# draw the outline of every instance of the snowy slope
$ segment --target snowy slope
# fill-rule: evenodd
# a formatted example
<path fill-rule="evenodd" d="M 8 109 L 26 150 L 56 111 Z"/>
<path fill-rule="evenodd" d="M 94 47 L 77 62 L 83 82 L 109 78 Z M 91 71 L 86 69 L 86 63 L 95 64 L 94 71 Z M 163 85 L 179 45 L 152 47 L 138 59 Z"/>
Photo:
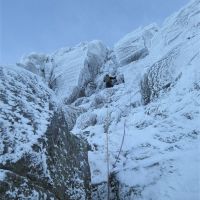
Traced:
<path fill-rule="evenodd" d="M 134 199 L 143 200 L 200 200 L 200 194 L 200 84 L 200 0 L 192 0 L 189 4 L 167 19 L 160 28 L 155 23 L 136 30 L 128 34 L 114 45 L 114 50 L 108 50 L 99 40 L 80 44 L 73 48 L 63 48 L 50 55 L 32 54 L 24 58 L 18 65 L 42 77 L 43 82 L 47 84 L 52 90 L 47 89 L 47 94 L 54 93 L 57 98 L 68 122 L 68 126 L 72 133 L 88 141 L 90 145 L 89 158 L 93 191 L 93 199 L 107 199 L 107 159 L 109 159 L 109 171 L 112 175 L 111 188 L 111 199 L 117 199 L 130 200 Z M 105 88 L 103 78 L 106 73 L 113 75 L 124 75 L 125 83 L 121 82 L 112 88 Z M 42 121 L 38 122 L 39 113 L 33 112 L 34 118 L 40 130 L 45 127 L 50 114 L 47 109 L 42 109 L 40 113 Z M 20 140 L 15 144 L 23 147 L 24 135 L 19 132 L 23 129 L 32 129 L 28 125 L 24 126 L 24 120 L 28 120 L 25 115 L 16 125 L 16 134 L 20 133 Z M 23 87 L 22 101 L 26 111 L 31 113 L 31 107 L 27 106 L 25 97 L 30 93 Z M 34 107 L 41 109 L 38 105 L 47 106 L 49 99 L 44 101 L 33 103 Z M 5 87 L 6 82 L 2 81 L 1 83 L 5 89 L 2 93 L 10 92 L 10 87 Z M 13 153 L 8 150 L 7 158 L 14 159 Z M 13 70 L 14 75 L 6 80 L 18 79 Z M 7 123 L 12 123 L 16 113 L 10 119 Z M 106 150 L 107 138 L 109 151 L 108 156 Z M 3 171 L 0 175 L 0 180 L 4 178 Z M 8 112 L 11 108 L 3 105 Z M 3 74 L 10 76 L 4 69 Z M 22 85 L 19 81 L 19 92 Z M 36 131 L 35 137 L 41 133 Z M 8 104 L 13 104 L 12 98 Z M 23 69 L 23 73 L 30 74 Z M 6 158 L 0 158 L 2 162 Z M 26 82 L 32 81 L 27 78 Z M 37 81 L 39 76 L 35 76 Z M 41 91 L 36 92 L 40 95 Z M 0 147 L 4 146 L 3 142 Z"/>
<path fill-rule="evenodd" d="M 101 183 L 107 182 L 106 149 L 106 130 L 105 126 L 108 126 L 110 166 L 110 172 L 114 171 L 120 184 L 119 189 L 120 199 L 154 199 L 152 200 L 168 199 L 179 200 L 200 199 L 200 159 L 199 155 L 200 151 L 200 127 L 199 123 L 200 119 L 200 70 L 199 66 L 200 60 L 200 0 L 192 1 L 192 2 L 168 19 L 160 29 L 151 38 L 148 48 L 148 55 L 139 57 L 135 60 L 127 59 L 137 48 L 137 44 L 134 46 L 135 50 L 129 49 L 132 44 L 132 38 L 137 38 L 135 33 L 138 33 L 138 37 L 150 27 L 145 27 L 143 32 L 141 29 L 130 34 L 123 39 L 119 41 L 115 47 L 115 52 L 121 67 L 116 69 L 125 75 L 125 84 L 120 85 L 110 89 L 106 89 L 95 94 L 81 105 L 81 106 L 89 110 L 84 115 L 79 117 L 75 126 L 73 132 L 86 138 L 92 146 L 93 151 L 89 152 L 90 163 L 92 174 L 92 183 L 101 185 L 97 189 L 105 194 L 100 199 L 106 199 L 106 189 Z M 119 161 L 115 167 L 114 165 L 123 137 L 125 128 L 125 137 Z M 97 191 L 94 195 L 94 200 L 98 195 Z M 142 49 L 138 44 L 138 51 Z M 87 123 L 87 127 L 82 126 Z M 146 97 L 149 99 L 145 102 Z M 83 121 L 83 125 L 79 124 Z M 146 106 L 142 105 L 144 102 Z"/>

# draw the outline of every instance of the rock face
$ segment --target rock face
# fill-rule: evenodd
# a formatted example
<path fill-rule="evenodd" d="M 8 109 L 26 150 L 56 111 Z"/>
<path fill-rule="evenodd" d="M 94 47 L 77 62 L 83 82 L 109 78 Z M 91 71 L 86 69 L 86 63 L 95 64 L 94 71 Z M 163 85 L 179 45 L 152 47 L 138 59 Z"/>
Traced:
<path fill-rule="evenodd" d="M 39 55 L 34 53 L 24 57 L 18 65 L 23 67 L 38 75 L 42 76 L 44 81 L 55 91 L 57 96 L 61 101 L 65 100 L 65 103 L 69 104 L 75 101 L 78 97 L 85 96 L 90 91 L 85 91 L 89 84 L 93 83 L 100 70 L 100 68 L 104 63 L 108 54 L 108 50 L 102 42 L 98 41 L 94 41 L 87 43 L 83 43 L 73 48 L 64 48 L 58 51 L 51 55 Z"/>
<path fill-rule="evenodd" d="M 49 155 L 47 161 L 49 168 L 51 177 L 53 182 L 53 186 L 54 194 L 60 199 L 90 199 L 90 181 L 91 183 L 90 176 L 90 170 L 88 162 L 88 158 L 87 154 L 88 148 L 88 144 L 68 132 L 67 126 L 64 115 L 61 113 L 56 113 L 52 119 L 52 122 L 46 132 L 48 141 L 48 145 L 46 148 Z"/>
<path fill-rule="evenodd" d="M 54 71 L 55 65 L 54 61 L 50 56 L 43 54 L 32 53 L 22 58 L 20 62 L 16 64 L 20 67 L 22 67 L 33 73 L 42 77 L 44 83 L 46 83 L 50 88 L 55 89 L 56 85 L 55 84 L 55 76 Z"/>
<path fill-rule="evenodd" d="M 0 163 L 0 181 L 1 185 L 0 194 L 0 199 L 78 199 L 90 199 L 90 171 L 87 154 L 88 146 L 84 141 L 69 133 L 68 127 L 65 116 L 62 111 L 57 110 L 55 102 L 52 99 L 52 93 L 42 82 L 40 78 L 22 69 L 8 69 L 0 67 L 1 85 L 1 100 L 2 108 L 0 113 L 1 115 L 1 129 L 0 136 L 1 140 Z"/>
<path fill-rule="evenodd" d="M 43 188 L 39 186 L 32 181 L 31 181 L 27 178 L 7 170 L 0 170 L 1 175 L 0 180 L 1 187 L 0 190 L 0 197 L 2 200 L 20 199 L 57 199 L 55 195 L 46 189 Z"/>
<path fill-rule="evenodd" d="M 123 38 L 115 45 L 114 50 L 118 61 L 121 65 L 125 65 L 143 58 L 149 54 L 149 49 L 151 45 L 151 40 L 157 31 L 158 33 L 158 27 L 154 24 L 152 24 L 142 29 L 140 28 L 135 31 L 131 33 L 130 33 Z"/>
<path fill-rule="evenodd" d="M 147 104 L 155 98 L 159 96 L 159 93 L 164 92 L 165 92 L 169 89 L 171 85 L 172 87 L 181 75 L 181 73 L 177 74 L 177 78 L 175 73 L 174 75 L 176 65 L 175 67 L 174 62 L 177 58 L 179 48 L 175 48 L 170 52 L 163 58 L 154 64 L 152 66 L 145 74 L 142 80 L 141 81 L 141 92 L 143 103 L 145 106 Z"/>
<path fill-rule="evenodd" d="M 43 55 L 31 54 L 19 64 L 28 70 L 16 68 L 10 69 L 0 67 L 0 95 L 1 99 L 0 122 L 0 199 L 57 199 L 62 200 L 91 199 L 105 200 L 108 195 L 107 191 L 108 181 L 110 188 L 110 199 L 117 200 L 170 200 L 186 199 L 199 200 L 199 179 L 200 159 L 199 155 L 200 139 L 200 55 L 199 51 L 200 47 L 200 0 L 192 0 L 189 4 L 168 19 L 159 30 L 156 25 L 141 28 L 129 34 L 115 45 L 114 50 L 109 50 L 100 42 L 96 41 L 81 44 L 73 48 L 64 48 L 51 55 Z M 111 88 L 105 88 L 102 80 L 106 73 L 117 77 L 118 84 Z"/>
<path fill-rule="evenodd" d="M 109 157 L 109 165 L 110 174 L 114 173 L 115 177 L 110 182 L 110 199 L 130 200 L 131 199 L 144 200 L 148 199 L 159 200 L 199 199 L 199 175 L 200 161 L 199 157 L 200 137 L 200 97 L 199 93 L 200 89 L 200 55 L 199 51 L 200 47 L 200 0 L 193 0 L 186 6 L 171 17 L 167 19 L 163 26 L 151 34 L 145 48 L 141 33 L 146 32 L 142 30 L 131 33 L 126 38 L 115 45 L 114 53 L 120 65 L 109 65 L 109 60 L 105 62 L 105 66 L 111 66 L 123 74 L 125 79 L 125 83 L 112 88 L 96 91 L 94 95 L 85 98 L 77 104 L 88 111 L 79 116 L 73 129 L 73 133 L 84 136 L 90 144 L 92 151 L 89 151 L 89 159 L 93 191 L 92 195 L 93 199 L 107 199 L 107 158 Z M 106 151 L 106 139 L 108 142 L 109 152 L 109 156 Z M 90 116 L 95 116 L 93 124 Z M 119 160 L 116 159 L 119 154 Z M 79 122 L 84 122 L 83 125 Z"/>
<path fill-rule="evenodd" d="M 199 6 L 200 2 L 196 0 L 191 3 L 184 9 L 177 13 L 173 16 L 168 18 L 160 32 L 157 36 L 153 38 L 152 43 L 155 44 L 153 49 L 155 54 L 154 56 L 158 55 L 162 55 L 158 52 L 163 50 L 164 56 L 160 58 L 156 62 L 152 64 L 144 75 L 141 82 L 141 93 L 143 102 L 145 105 L 159 96 L 159 94 L 168 90 L 175 85 L 185 71 L 184 67 L 188 65 L 192 65 L 192 62 L 198 59 L 199 55 L 198 51 L 199 47 L 199 43 L 198 43 L 200 30 L 200 26 L 199 17 L 200 17 L 199 10 Z"/>

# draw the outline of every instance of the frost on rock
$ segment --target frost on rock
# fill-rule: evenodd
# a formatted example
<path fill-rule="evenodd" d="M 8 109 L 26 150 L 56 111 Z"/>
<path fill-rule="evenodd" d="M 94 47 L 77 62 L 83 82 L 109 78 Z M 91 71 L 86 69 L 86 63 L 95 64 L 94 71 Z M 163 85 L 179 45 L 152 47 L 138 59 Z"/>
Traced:
<path fill-rule="evenodd" d="M 89 96 L 90 94 L 89 90 L 93 83 L 101 67 L 105 61 L 108 51 L 106 47 L 99 41 L 94 41 L 84 44 L 80 44 L 80 45 L 61 55 L 57 52 L 52 56 L 56 63 L 56 67 L 54 72 L 55 74 L 56 83 L 57 87 L 55 91 L 57 92 L 58 97 L 62 99 L 65 98 L 65 102 L 68 104 L 73 102 L 79 97 L 86 96 L 86 92 Z"/>
<path fill-rule="evenodd" d="M 85 111 L 85 109 L 74 106 L 72 106 L 64 105 L 62 108 L 64 114 L 68 125 L 68 129 L 71 131 L 76 123 L 76 120 L 79 116 L 81 114 Z"/>
<path fill-rule="evenodd" d="M 7 200 L 12 199 L 30 199 L 39 200 L 41 199 L 46 200 L 50 199 L 51 200 L 55 200 L 57 199 L 55 195 L 49 191 L 39 186 L 33 182 L 29 181 L 29 179 L 19 175 L 7 170 L 0 170 L 0 174 L 3 173 L 4 173 L 5 177 L 4 180 L 2 180 L 0 179 L 1 190 L 0 188 L 0 196 L 2 200 L 5 199 Z"/>
<path fill-rule="evenodd" d="M 199 123 L 200 117 L 200 97 L 199 93 L 200 89 L 200 55 L 199 51 L 200 45 L 200 31 L 199 26 L 200 0 L 195 0 L 166 21 L 163 27 L 155 34 L 156 30 L 149 38 L 147 45 L 148 52 L 143 59 L 137 59 L 137 63 L 125 58 L 134 58 L 130 49 L 121 52 L 116 47 L 125 47 L 130 44 L 115 46 L 114 52 L 121 66 L 111 66 L 114 64 L 108 60 L 101 70 L 102 74 L 109 71 L 109 67 L 116 69 L 120 73 L 124 74 L 125 83 L 106 89 L 98 85 L 98 89 L 91 97 L 87 97 L 78 105 L 87 108 L 87 113 L 81 114 L 74 127 L 73 132 L 86 138 L 92 148 L 89 154 L 89 160 L 91 171 L 92 189 L 93 187 L 92 199 L 107 199 L 107 160 L 109 156 L 110 184 L 110 199 L 128 200 L 133 199 L 142 200 L 151 199 L 155 200 L 184 199 L 192 199 L 197 200 L 200 198 L 199 187 L 199 175 L 200 161 L 199 156 L 200 148 L 200 127 Z M 95 114 L 97 123 L 84 126 L 77 126 L 82 123 L 86 124 L 84 119 Z M 140 31 L 136 31 L 135 38 L 141 38 Z M 106 142 L 108 142 L 109 150 L 108 156 L 106 149 Z M 177 32 L 181 33 L 177 38 Z M 124 57 L 126 61 L 122 65 Z M 122 150 L 120 149 L 123 140 Z"/>
<path fill-rule="evenodd" d="M 85 113 L 83 114 L 77 119 L 77 123 L 76 123 L 78 128 L 80 129 L 84 129 L 90 126 L 94 126 L 96 124 L 97 120 L 96 117 L 97 119 L 97 115 L 93 113 L 91 113 L 87 114 L 89 113 Z"/>
<path fill-rule="evenodd" d="M 118 61 L 121 65 L 125 65 L 143 58 L 149 54 L 149 48 L 151 45 L 151 40 L 155 33 L 158 32 L 158 27 L 154 24 L 151 25 L 143 28 L 140 28 L 136 30 L 131 33 L 130 33 L 123 38 L 115 45 L 114 50 L 115 53 Z"/>
<path fill-rule="evenodd" d="M 197 59 L 199 55 L 198 35 L 200 34 L 200 25 L 199 20 L 200 14 L 199 9 L 200 5 L 200 1 L 196 1 L 198 0 L 192 2 L 178 12 L 174 15 L 166 20 L 158 35 L 153 39 L 152 44 L 156 44 L 151 48 L 152 52 L 152 58 L 158 57 L 158 60 L 150 67 L 146 71 L 141 82 L 141 91 L 143 103 L 146 104 L 148 103 L 156 97 L 158 97 L 159 93 L 160 93 L 169 89 L 173 86 L 191 64 L 193 60 Z M 161 51 L 164 53 L 164 57 L 159 58 L 162 54 L 158 52 Z"/>
<path fill-rule="evenodd" d="M 21 158 L 25 154 L 31 150 L 31 146 L 41 137 L 43 136 L 49 123 L 49 119 L 52 114 L 49 108 L 51 103 L 51 92 L 43 83 L 40 78 L 23 69 L 17 68 L 13 69 L 9 69 L 2 67 L 0 69 L 0 91 L 1 101 L 0 120 L 1 130 L 0 135 L 2 143 L 0 159 L 0 163 L 9 162 L 15 162 Z"/>
<path fill-rule="evenodd" d="M 199 9 L 200 5 L 200 1 L 198 0 L 190 0 L 192 1 L 178 12 L 166 19 L 166 20 L 161 31 L 163 36 L 164 44 L 167 45 L 172 45 L 170 44 L 175 43 L 178 41 L 190 40 L 192 38 L 198 33 L 198 30 L 200 26 L 199 20 L 200 14 Z"/>
<path fill-rule="evenodd" d="M 30 53 L 32 54 L 23 57 L 19 63 L 17 63 L 18 66 L 26 69 L 37 75 L 41 76 L 43 80 L 51 89 L 55 89 L 56 85 L 55 84 L 54 70 L 55 66 L 54 60 L 49 56 L 44 54 Z"/>
<path fill-rule="evenodd" d="M 174 66 L 174 61 L 177 57 L 178 51 L 178 47 L 170 52 L 162 59 L 154 64 L 153 65 L 150 69 L 148 69 L 140 83 L 141 85 L 141 92 L 143 104 L 145 105 L 147 104 L 156 97 L 158 97 L 159 93 L 166 91 L 173 85 L 178 78 L 178 74 L 176 78 L 174 72 L 175 72 L 174 68 L 177 66 Z"/>
<path fill-rule="evenodd" d="M 0 195 L 5 195 L 21 194 L 22 187 L 20 181 L 23 180 L 25 191 L 36 199 L 42 195 L 43 199 L 51 197 L 58 199 L 94 199 L 103 200 L 107 198 L 107 161 L 109 166 L 110 199 L 117 200 L 151 200 L 175 200 L 186 199 L 199 200 L 200 138 L 200 65 L 200 25 L 199 21 L 200 5 L 200 0 L 194 0 L 167 20 L 159 30 L 154 24 L 129 34 L 116 44 L 114 50 L 108 50 L 99 42 L 83 43 L 73 48 L 64 48 L 49 56 L 54 60 L 53 75 L 53 91 L 48 89 L 39 77 L 21 69 L 20 76 L 16 70 L 1 69 L 1 93 L 2 105 L 0 123 L 2 130 L 0 144 L 0 184 L 4 186 L 0 188 Z M 106 73 L 117 77 L 119 83 L 110 88 L 105 88 L 102 80 Z M 60 109 L 56 111 L 48 105 L 53 103 L 50 97 L 56 94 L 56 99 L 63 100 L 66 104 L 59 104 Z M 16 175 L 17 185 L 13 184 L 9 176 Z M 26 152 L 23 144 L 30 141 Z M 3 196 L 4 199 L 13 199 L 9 196 Z M 7 187 L 12 188 L 5 193 Z M 18 131 L 13 132 L 12 126 Z M 27 190 L 27 184 L 32 188 Z M 15 152 L 24 152 L 19 155 Z M 43 90 L 44 95 L 40 95 Z M 108 153 L 106 147 L 108 143 Z"/>
<path fill-rule="evenodd" d="M 43 82 L 41 78 L 24 69 L 16 67 L 10 68 L 0 67 L 0 102 L 1 106 L 0 111 L 0 139 L 1 143 L 0 154 L 0 199 L 70 199 L 90 199 L 90 172 L 87 155 L 88 148 L 87 144 L 75 136 L 69 133 L 67 122 L 62 110 L 57 110 L 54 94 Z"/>
<path fill-rule="evenodd" d="M 39 54 L 33 53 L 23 58 L 22 59 L 18 66 L 22 67 L 34 73 L 43 77 L 44 82 L 52 89 L 56 92 L 57 96 L 61 101 L 65 100 L 65 103 L 69 104 L 75 101 L 79 97 L 87 95 L 91 95 L 91 91 L 93 90 L 94 81 L 99 72 L 100 68 L 104 63 L 106 59 L 108 53 L 108 49 L 99 41 L 94 41 L 86 43 L 82 43 L 73 48 L 64 48 L 58 51 L 51 55 Z"/>

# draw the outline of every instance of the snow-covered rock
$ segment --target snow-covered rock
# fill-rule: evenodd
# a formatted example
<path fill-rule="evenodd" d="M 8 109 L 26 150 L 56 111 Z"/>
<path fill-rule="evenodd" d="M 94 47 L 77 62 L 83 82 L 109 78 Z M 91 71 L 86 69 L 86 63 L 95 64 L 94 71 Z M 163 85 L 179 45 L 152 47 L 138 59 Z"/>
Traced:
<path fill-rule="evenodd" d="M 163 27 L 161 31 L 162 32 L 163 40 L 165 46 L 170 45 L 173 43 L 176 44 L 179 40 L 179 42 L 183 42 L 191 39 L 197 35 L 199 31 L 200 22 L 199 21 L 200 14 L 199 11 L 199 0 L 191 0 L 191 2 L 179 11 L 165 20 Z"/>
<path fill-rule="evenodd" d="M 76 123 L 76 121 L 80 114 L 84 113 L 85 111 L 85 109 L 84 108 L 80 108 L 76 106 L 73 106 L 63 105 L 62 108 L 65 118 L 67 122 L 69 131 L 71 131 Z"/>
<path fill-rule="evenodd" d="M 86 114 L 88 113 L 85 113 L 81 115 L 82 116 L 78 118 L 76 123 L 78 127 L 79 128 L 83 130 L 84 129 L 90 126 L 94 126 L 95 125 L 97 120 L 96 117 L 97 117 L 96 114 L 92 113 Z"/>
<path fill-rule="evenodd" d="M 108 51 L 106 47 L 99 41 L 92 41 L 92 42 L 80 44 L 80 45 L 72 49 L 68 52 L 60 55 L 59 51 L 52 56 L 55 61 L 56 65 L 55 72 L 54 70 L 57 88 L 56 91 L 57 94 L 61 99 L 66 98 L 65 102 L 69 104 L 78 98 L 78 97 L 85 96 L 85 89 L 87 85 L 93 82 L 99 72 L 100 68 L 104 63 L 106 59 Z"/>
<path fill-rule="evenodd" d="M 151 48 L 152 52 L 152 55 L 156 57 L 155 53 L 158 54 L 159 49 L 162 50 L 163 54 L 159 53 L 159 57 L 164 54 L 164 56 L 160 58 L 149 68 L 145 74 L 141 83 L 141 91 L 144 104 L 149 103 L 153 98 L 158 96 L 162 92 L 170 89 L 180 78 L 184 73 L 188 73 L 187 68 L 191 67 L 193 61 L 199 57 L 199 46 L 200 22 L 198 19 L 200 18 L 199 6 L 200 2 L 198 1 L 194 1 L 172 17 L 169 18 L 164 24 L 164 26 L 161 30 L 160 35 L 157 35 L 154 39 L 155 46 Z M 159 48 L 157 44 L 160 44 Z M 189 73 L 193 73 L 192 71 Z"/>
<path fill-rule="evenodd" d="M 19 63 L 16 64 L 20 67 L 22 67 L 28 70 L 37 75 L 41 76 L 43 80 L 51 89 L 55 89 L 55 83 L 54 70 L 55 64 L 52 58 L 51 59 L 48 55 L 42 54 L 32 53 L 28 55 L 23 57 Z"/>
<path fill-rule="evenodd" d="M 9 71 L 7 81 L 8 87 L 4 85 L 1 96 L 4 100 L 8 97 L 16 98 L 8 88 L 12 88 L 12 80 L 17 79 L 25 81 L 16 83 L 23 104 L 20 108 L 26 113 L 34 113 L 34 119 L 29 130 L 34 134 L 28 136 L 40 139 L 38 127 L 48 129 L 50 134 L 57 142 L 53 151 L 48 151 L 48 145 L 45 140 L 38 144 L 46 146 L 37 155 L 44 156 L 46 152 L 50 153 L 59 165 L 58 170 L 52 175 L 50 170 L 47 180 L 59 174 L 56 178 L 56 183 L 60 184 L 60 179 L 65 180 L 73 174 L 71 169 L 63 167 L 66 163 L 77 170 L 78 177 L 86 178 L 86 187 L 82 181 L 76 183 L 75 192 L 85 198 L 85 194 L 89 198 L 89 175 L 87 163 L 86 144 L 81 140 L 68 133 L 68 128 L 74 134 L 88 141 L 90 148 L 88 156 L 91 171 L 92 193 L 92 199 L 107 199 L 108 177 L 110 189 L 110 199 L 128 200 L 132 199 L 141 200 L 172 200 L 187 199 L 200 200 L 200 195 L 199 191 L 200 183 L 199 171 L 200 167 L 200 93 L 200 70 L 199 66 L 200 60 L 200 0 L 192 0 L 189 4 L 167 19 L 160 29 L 154 24 L 137 30 L 127 35 L 115 45 L 114 50 L 109 50 L 99 42 L 84 43 L 72 48 L 64 48 L 48 56 L 53 67 L 52 73 L 53 81 L 53 91 L 48 89 L 35 75 L 36 82 L 31 83 L 33 75 L 24 71 L 30 78 L 14 78 Z M 21 151 L 27 153 L 23 148 L 26 137 L 21 131 L 26 123 L 29 115 L 24 115 L 25 120 L 19 120 L 14 124 L 20 139 L 15 142 Z M 17 110 L 13 110 L 17 106 L 11 101 L 3 101 L 3 110 L 7 109 L 8 116 L 7 125 L 12 126 Z M 58 104 L 61 108 L 61 114 L 55 116 L 55 112 L 48 108 L 48 102 L 54 102 L 49 98 L 56 94 L 56 99 L 65 100 L 68 105 Z M 5 150 L 6 141 L 10 142 L 9 137 L 2 136 L 3 140 L 0 140 L 0 150 L 1 154 L 8 152 L 7 156 L 1 156 L 2 160 L 14 159 L 12 147 Z M 121 84 L 115 85 L 111 88 L 105 88 L 102 80 L 106 73 L 118 77 Z M 36 60 L 32 61 L 34 66 L 30 71 L 41 76 L 46 77 L 36 70 L 41 68 L 46 61 L 45 55 L 41 55 Z M 14 170 L 0 169 L 0 184 L 5 185 L 5 176 L 9 185 Z M 37 187 L 30 191 L 32 185 L 28 183 L 29 187 L 25 186 L 25 190 L 32 195 L 44 195 L 43 190 L 39 190 Z M 45 95 L 39 96 L 43 90 L 37 91 L 38 84 L 46 89 Z M 45 194 L 49 198 L 56 193 L 49 189 Z M 31 85 L 26 88 L 37 87 L 33 90 L 20 88 L 27 83 Z M 82 162 L 77 161 L 74 157 L 83 159 L 85 163 L 82 167 Z M 67 155 L 73 155 L 73 163 L 68 159 Z M 78 190 L 77 187 L 86 188 L 86 192 Z M 59 149 L 61 148 L 66 149 L 66 155 Z M 64 170 L 66 175 L 61 176 L 60 171 Z M 23 177 L 17 178 L 20 185 Z M 77 180 L 75 175 L 69 180 Z M 79 169 L 85 169 L 83 175 Z M 18 188 L 13 186 L 13 192 Z M 1 119 L 5 120 L 3 113 Z M 16 145 L 11 142 L 11 147 Z M 65 137 L 69 143 L 65 143 Z M 30 144 L 35 141 L 31 139 Z M 37 94 L 33 96 L 35 90 Z M 40 100 L 46 97 L 44 101 Z M 80 199 L 73 196 L 74 199 Z"/>
<path fill-rule="evenodd" d="M 131 60 L 122 63 L 123 59 L 134 54 L 129 48 L 127 51 L 119 51 L 118 47 L 128 47 L 132 45 L 132 40 L 127 40 L 132 37 L 141 38 L 140 31 L 131 33 L 125 42 L 115 46 L 114 52 L 121 65 L 117 67 L 118 72 L 124 74 L 125 83 L 111 88 L 98 91 L 81 105 L 87 109 L 87 115 L 96 114 L 97 121 L 95 125 L 88 126 L 84 129 L 80 128 L 76 124 L 72 132 L 87 138 L 92 150 L 89 153 L 89 159 L 90 163 L 93 187 L 93 199 L 107 199 L 107 163 L 106 140 L 108 132 L 109 156 L 110 182 L 110 195 L 111 199 L 121 199 L 125 200 L 136 199 L 143 199 L 166 200 L 193 199 L 198 200 L 200 197 L 199 189 L 200 181 L 200 177 L 198 172 L 200 168 L 200 160 L 198 155 L 200 151 L 200 97 L 199 93 L 200 89 L 200 70 L 199 66 L 200 60 L 200 25 L 200 0 L 190 1 L 190 3 L 174 15 L 168 19 L 160 29 L 149 37 L 148 52 L 143 59 Z M 122 148 L 119 155 L 121 144 Z"/>
<path fill-rule="evenodd" d="M 146 27 L 137 29 L 131 33 L 128 34 L 123 38 L 119 41 L 117 43 L 114 48 L 115 53 L 118 61 L 121 65 L 125 65 L 143 58 L 149 54 L 149 49 L 151 45 L 151 40 L 156 33 L 158 32 L 158 28 L 156 24 L 153 24 Z"/>
<path fill-rule="evenodd" d="M 53 113 L 49 107 L 54 104 L 51 100 L 52 93 L 51 90 L 46 87 L 38 76 L 34 76 L 33 74 L 26 70 L 19 68 L 7 69 L 7 67 L 1 67 L 0 70 L 1 102 L 0 100 L 1 106 L 0 118 L 1 130 L 1 141 L 3 142 L 0 148 L 0 162 L 3 163 L 8 161 L 15 162 L 21 158 L 25 154 L 30 151 L 31 147 L 45 132 L 49 123 L 49 119 L 50 119 Z"/>
<path fill-rule="evenodd" d="M 159 93 L 164 91 L 167 92 L 175 83 L 180 77 L 182 72 L 175 69 L 179 66 L 176 66 L 174 63 L 177 58 L 177 56 L 179 53 L 180 48 L 175 48 L 166 55 L 160 60 L 152 65 L 147 71 L 144 76 L 141 82 L 141 93 L 143 102 L 145 105 L 147 104 L 156 97 L 158 97 Z M 179 74 L 175 73 L 177 70 Z"/>
<path fill-rule="evenodd" d="M 45 85 L 40 77 L 24 69 L 16 67 L 11 68 L 5 67 L 0 67 L 0 105 L 1 103 L 0 113 L 0 199 L 75 199 L 90 199 L 90 172 L 87 153 L 88 149 L 88 145 L 77 137 L 69 133 L 67 121 L 62 111 L 57 108 L 55 98 L 53 92 Z M 68 110 L 68 120 L 70 116 L 70 110 Z"/>
<path fill-rule="evenodd" d="M 51 55 L 39 54 L 33 53 L 21 59 L 21 61 L 18 65 L 34 73 L 43 77 L 44 82 L 48 84 L 49 87 L 55 91 L 58 99 L 63 100 L 68 104 L 73 102 L 79 97 L 87 95 L 91 95 L 93 92 L 92 83 L 94 86 L 94 81 L 100 70 L 100 68 L 105 62 L 108 52 L 108 50 L 102 42 L 98 41 L 91 41 L 93 42 L 82 43 L 73 48 L 64 48 L 55 52 Z"/>

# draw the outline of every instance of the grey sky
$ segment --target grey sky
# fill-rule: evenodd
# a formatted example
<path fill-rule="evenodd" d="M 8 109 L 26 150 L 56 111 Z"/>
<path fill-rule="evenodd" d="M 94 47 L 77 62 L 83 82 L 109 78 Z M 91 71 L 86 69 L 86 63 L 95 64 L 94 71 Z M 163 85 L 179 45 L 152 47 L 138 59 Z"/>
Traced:
<path fill-rule="evenodd" d="M 129 32 L 133 31 L 136 27 L 147 25 L 153 22 L 160 24 L 165 18 L 185 5 L 190 0 L 0 0 L 0 64 L 12 64 L 19 60 L 22 55 L 32 52 L 43 52 L 45 53 L 52 52 L 61 47 L 68 46 L 73 46 L 82 41 L 89 41 L 95 39 L 99 39 L 101 40 L 110 47 L 122 37 Z"/>

